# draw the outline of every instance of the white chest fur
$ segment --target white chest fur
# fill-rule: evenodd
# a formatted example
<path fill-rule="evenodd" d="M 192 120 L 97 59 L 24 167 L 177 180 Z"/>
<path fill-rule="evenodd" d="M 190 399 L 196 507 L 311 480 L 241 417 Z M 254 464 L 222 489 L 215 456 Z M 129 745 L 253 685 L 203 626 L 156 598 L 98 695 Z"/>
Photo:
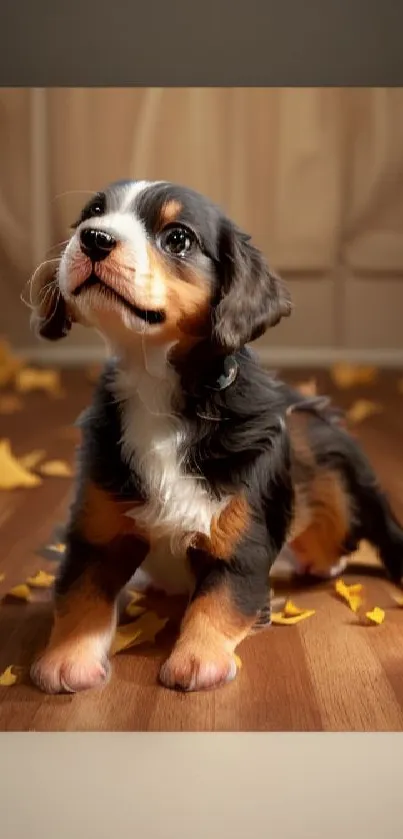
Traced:
<path fill-rule="evenodd" d="M 155 375 L 143 369 L 119 375 L 116 388 L 116 395 L 122 402 L 122 452 L 125 459 L 141 478 L 148 501 L 140 509 L 136 508 L 130 515 L 140 524 L 146 526 L 152 534 L 152 547 L 137 578 L 147 582 L 170 593 L 179 593 L 192 588 L 192 578 L 187 562 L 184 547 L 184 536 L 195 531 L 210 534 L 211 519 L 226 503 L 228 499 L 213 499 L 202 477 L 185 475 L 184 465 L 186 449 L 191 439 L 189 426 L 172 412 L 172 400 L 177 384 L 176 374 L 164 364 L 163 374 Z"/>

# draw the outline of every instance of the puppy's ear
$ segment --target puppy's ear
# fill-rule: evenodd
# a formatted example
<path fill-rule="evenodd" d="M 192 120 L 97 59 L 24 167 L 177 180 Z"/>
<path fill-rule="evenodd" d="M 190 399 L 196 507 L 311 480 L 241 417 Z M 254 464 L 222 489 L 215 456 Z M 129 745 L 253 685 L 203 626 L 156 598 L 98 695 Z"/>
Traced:
<path fill-rule="evenodd" d="M 31 290 L 30 299 L 32 307 L 31 326 L 38 335 L 49 340 L 58 340 L 66 336 L 71 328 L 72 320 L 68 313 L 66 303 L 60 291 L 57 276 L 58 260 L 50 260 L 40 265 L 35 272 L 31 280 L 30 286 Z"/>
<path fill-rule="evenodd" d="M 232 352 L 261 336 L 270 327 L 275 326 L 282 318 L 291 315 L 292 305 L 289 292 L 283 281 L 270 271 L 262 254 L 251 244 L 250 239 L 227 220 L 223 226 L 219 246 L 218 261 L 219 279 L 220 285 L 213 310 L 213 342 L 225 352 Z"/>

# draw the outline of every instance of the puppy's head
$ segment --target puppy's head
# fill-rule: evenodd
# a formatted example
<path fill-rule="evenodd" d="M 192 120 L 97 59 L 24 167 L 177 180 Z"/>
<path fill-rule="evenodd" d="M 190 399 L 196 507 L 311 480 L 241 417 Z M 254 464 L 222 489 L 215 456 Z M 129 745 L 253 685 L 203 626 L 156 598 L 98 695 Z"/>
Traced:
<path fill-rule="evenodd" d="M 218 353 L 230 353 L 257 338 L 291 312 L 290 297 L 282 281 L 269 270 L 262 255 L 236 226 L 225 217 L 218 207 L 196 192 L 164 182 L 118 182 L 97 195 L 85 206 L 56 268 L 49 263 L 35 275 L 32 287 L 34 302 L 34 321 L 40 334 L 49 339 L 64 337 L 73 321 L 93 326 L 114 344 L 127 346 L 143 340 L 164 344 L 207 340 Z"/>

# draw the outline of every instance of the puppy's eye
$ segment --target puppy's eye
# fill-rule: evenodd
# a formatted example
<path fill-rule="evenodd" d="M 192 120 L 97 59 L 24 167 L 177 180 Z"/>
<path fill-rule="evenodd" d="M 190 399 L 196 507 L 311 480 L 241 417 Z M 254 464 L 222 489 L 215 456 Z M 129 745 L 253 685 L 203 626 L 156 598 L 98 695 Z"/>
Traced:
<path fill-rule="evenodd" d="M 77 228 L 80 224 L 96 216 L 102 215 L 105 213 L 106 207 L 105 198 L 102 196 L 98 196 L 90 203 L 85 207 L 80 216 L 77 222 L 72 225 L 73 228 Z"/>
<path fill-rule="evenodd" d="M 177 226 L 168 228 L 162 232 L 159 238 L 160 247 L 167 253 L 173 256 L 180 257 L 184 257 L 192 248 L 196 242 L 195 235 L 188 228 L 181 226 Z"/>
<path fill-rule="evenodd" d="M 98 215 L 102 215 L 104 211 L 104 207 L 100 201 L 98 201 L 93 204 L 88 212 L 93 216 Z"/>

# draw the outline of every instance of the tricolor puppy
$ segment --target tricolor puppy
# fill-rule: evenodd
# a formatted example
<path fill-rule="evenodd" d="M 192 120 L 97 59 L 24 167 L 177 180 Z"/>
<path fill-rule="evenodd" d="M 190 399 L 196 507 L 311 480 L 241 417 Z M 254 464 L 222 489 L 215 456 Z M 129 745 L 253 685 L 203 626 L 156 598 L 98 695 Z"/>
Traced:
<path fill-rule="evenodd" d="M 189 599 L 178 639 L 159 676 L 164 686 L 197 691 L 224 683 L 236 676 L 235 648 L 257 626 L 269 620 L 269 571 L 285 544 L 290 544 L 305 569 L 324 574 L 366 538 L 377 548 L 391 578 L 401 581 L 403 560 L 403 535 L 366 459 L 325 402 L 304 397 L 265 372 L 245 346 L 292 312 L 288 291 L 250 241 L 213 203 L 195 192 L 169 183 L 119 182 L 94 197 L 83 210 L 60 261 L 42 265 L 33 277 L 34 323 L 40 335 L 52 340 L 65 336 L 74 321 L 93 327 L 105 337 L 111 355 L 82 424 L 83 440 L 79 458 L 79 477 L 68 529 L 66 558 L 57 582 L 54 625 L 48 645 L 32 668 L 32 680 L 46 692 L 76 691 L 101 685 L 109 675 L 108 654 L 115 629 L 117 595 L 140 567 L 154 586 L 172 591 L 187 590 Z"/>

